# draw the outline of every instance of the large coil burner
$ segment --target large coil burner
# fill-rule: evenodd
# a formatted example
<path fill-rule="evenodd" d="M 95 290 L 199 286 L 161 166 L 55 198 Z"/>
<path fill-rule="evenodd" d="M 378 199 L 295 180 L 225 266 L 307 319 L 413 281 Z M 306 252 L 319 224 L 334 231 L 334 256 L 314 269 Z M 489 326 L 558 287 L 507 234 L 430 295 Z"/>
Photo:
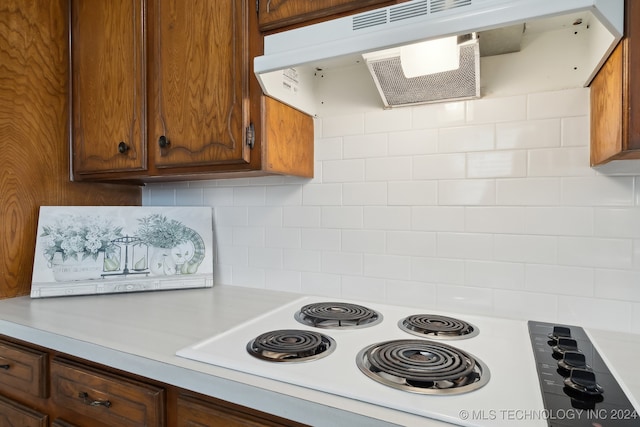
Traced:
<path fill-rule="evenodd" d="M 319 302 L 306 305 L 294 314 L 295 319 L 302 324 L 318 328 L 335 329 L 339 329 L 358 328 L 372 326 L 382 321 L 382 315 L 376 311 L 360 305 L 350 303 L 338 302 Z"/>
<path fill-rule="evenodd" d="M 465 321 L 445 316 L 429 314 L 416 314 L 405 317 L 398 322 L 398 326 L 403 330 L 409 333 L 423 338 L 434 339 L 464 339 L 476 336 L 479 332 L 478 328 Z"/>
<path fill-rule="evenodd" d="M 266 332 L 258 336 L 249 342 L 246 347 L 249 354 L 257 358 L 274 362 L 297 362 L 315 360 L 326 356 L 335 350 L 336 345 L 335 341 L 331 337 L 312 331 L 292 329 L 285 329 Z"/>
<path fill-rule="evenodd" d="M 356 359 L 357 366 L 365 375 L 382 384 L 398 389 L 411 392 L 425 394 L 460 394 L 475 390 L 485 385 L 489 380 L 490 374 L 487 366 L 474 356 L 455 347 L 438 342 L 410 339 L 412 340 L 393 340 L 370 345 L 359 352 Z"/>

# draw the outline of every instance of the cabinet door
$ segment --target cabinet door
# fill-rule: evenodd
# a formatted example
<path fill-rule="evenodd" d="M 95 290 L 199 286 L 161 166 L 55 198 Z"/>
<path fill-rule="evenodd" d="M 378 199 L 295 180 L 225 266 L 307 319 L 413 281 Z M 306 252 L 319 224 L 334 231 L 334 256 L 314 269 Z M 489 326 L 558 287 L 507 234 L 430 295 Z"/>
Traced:
<path fill-rule="evenodd" d="M 0 426 L 5 427 L 47 427 L 48 423 L 48 417 L 29 408 L 0 396 Z"/>
<path fill-rule="evenodd" d="M 333 14 L 344 12 L 366 7 L 367 6 L 385 3 L 395 3 L 388 0 L 277 0 L 259 0 L 259 24 L 261 30 L 269 30 L 306 21 L 317 18 L 327 17 Z"/>
<path fill-rule="evenodd" d="M 107 1 L 71 0 L 71 61 L 72 137 L 74 172 L 81 175 L 87 173 L 140 170 L 146 168 L 144 121 L 145 84 L 144 31 L 144 0 L 115 0 Z"/>
<path fill-rule="evenodd" d="M 627 0 L 625 4 L 625 36 L 598 73 L 592 82 L 590 94 L 591 100 L 591 166 L 603 165 L 612 160 L 640 160 L 640 80 L 639 76 L 640 64 L 640 2 Z"/>
<path fill-rule="evenodd" d="M 157 169 L 182 167 L 249 163 L 250 149 L 245 143 L 245 130 L 249 123 L 248 96 L 249 63 L 247 27 L 247 1 L 229 0 L 205 1 L 181 0 L 157 0 L 149 3 L 149 42 L 150 50 L 148 108 L 149 138 L 151 161 Z"/>

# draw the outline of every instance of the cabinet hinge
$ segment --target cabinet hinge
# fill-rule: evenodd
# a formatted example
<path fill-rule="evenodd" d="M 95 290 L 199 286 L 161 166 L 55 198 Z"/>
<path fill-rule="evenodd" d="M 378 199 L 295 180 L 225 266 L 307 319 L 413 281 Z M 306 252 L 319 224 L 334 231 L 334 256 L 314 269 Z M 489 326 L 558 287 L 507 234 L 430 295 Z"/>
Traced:
<path fill-rule="evenodd" d="M 250 123 L 248 127 L 246 129 L 246 144 L 250 147 L 248 148 L 253 149 L 255 144 L 255 132 L 253 123 Z"/>

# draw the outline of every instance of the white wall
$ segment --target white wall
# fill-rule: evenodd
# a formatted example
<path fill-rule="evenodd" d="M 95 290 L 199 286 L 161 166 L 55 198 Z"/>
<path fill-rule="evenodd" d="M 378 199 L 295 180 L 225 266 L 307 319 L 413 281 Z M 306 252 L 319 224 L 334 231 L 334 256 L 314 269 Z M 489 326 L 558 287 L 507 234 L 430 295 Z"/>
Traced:
<path fill-rule="evenodd" d="M 216 255 L 216 283 L 247 286 L 380 302 L 406 304 L 431 309 L 573 323 L 606 329 L 640 332 L 640 200 L 639 177 L 605 177 L 589 168 L 589 89 L 568 90 L 416 107 L 385 111 L 377 109 L 325 117 L 316 121 L 316 172 L 314 180 L 279 177 L 149 185 L 143 192 L 144 205 L 202 205 L 214 207 Z"/>

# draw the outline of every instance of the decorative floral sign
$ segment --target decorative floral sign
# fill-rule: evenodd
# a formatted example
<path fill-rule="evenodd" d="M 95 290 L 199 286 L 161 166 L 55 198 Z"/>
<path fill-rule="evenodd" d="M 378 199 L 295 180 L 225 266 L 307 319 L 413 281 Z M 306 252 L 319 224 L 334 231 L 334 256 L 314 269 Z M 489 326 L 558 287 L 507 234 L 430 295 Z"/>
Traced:
<path fill-rule="evenodd" d="M 213 258 L 212 217 L 211 208 L 183 207 L 62 207 L 42 206 L 40 210 L 31 293 L 32 298 L 75 295 L 176 289 L 183 288 L 211 287 L 213 283 Z"/>

